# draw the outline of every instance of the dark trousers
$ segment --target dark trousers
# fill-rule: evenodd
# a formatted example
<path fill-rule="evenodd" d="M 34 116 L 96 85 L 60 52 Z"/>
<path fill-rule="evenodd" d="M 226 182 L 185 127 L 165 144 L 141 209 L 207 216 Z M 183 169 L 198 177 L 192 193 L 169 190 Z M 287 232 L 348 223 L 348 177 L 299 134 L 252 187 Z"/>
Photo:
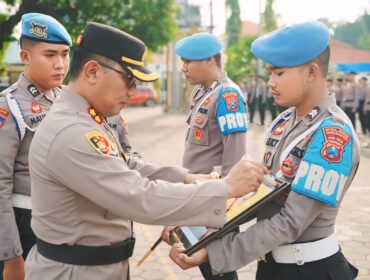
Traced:
<path fill-rule="evenodd" d="M 273 97 L 269 97 L 268 99 L 268 103 L 271 114 L 271 121 L 273 121 L 277 116 L 277 107 L 275 103 L 275 101 Z"/>
<path fill-rule="evenodd" d="M 23 257 L 25 260 L 29 252 L 33 246 L 36 242 L 36 238 L 31 228 L 31 210 L 18 208 L 13 208 L 14 210 L 15 217 L 20 237 L 22 247 L 23 251 Z M 3 262 L 0 262 L 0 280 L 3 280 Z"/>
<path fill-rule="evenodd" d="M 366 134 L 366 126 L 367 128 L 366 120 L 366 116 L 364 110 L 364 105 L 365 101 L 364 100 L 360 100 L 359 103 L 358 111 L 359 115 L 359 118 L 363 134 Z"/>
<path fill-rule="evenodd" d="M 250 123 L 253 123 L 255 110 L 256 105 L 257 101 L 256 103 L 256 98 L 254 98 L 250 101 L 249 105 L 250 119 Z"/>
<path fill-rule="evenodd" d="M 370 136 L 370 111 L 367 111 L 366 116 L 366 127 L 369 134 Z"/>
<path fill-rule="evenodd" d="M 317 261 L 306 263 L 300 266 L 295 264 L 279 264 L 275 262 L 270 252 L 266 257 L 266 262 L 259 260 L 256 277 L 256 280 L 351 280 L 356 278 L 358 271 L 354 266 L 350 264 L 339 250 L 337 253 L 327 258 Z"/>
<path fill-rule="evenodd" d="M 263 96 L 260 95 L 258 98 L 258 107 L 260 118 L 261 125 L 264 125 L 265 117 L 265 104 Z"/>
<path fill-rule="evenodd" d="M 352 107 L 346 107 L 345 106 L 344 111 L 348 117 L 351 121 L 354 128 L 356 131 L 356 117 L 355 112 L 352 111 Z"/>

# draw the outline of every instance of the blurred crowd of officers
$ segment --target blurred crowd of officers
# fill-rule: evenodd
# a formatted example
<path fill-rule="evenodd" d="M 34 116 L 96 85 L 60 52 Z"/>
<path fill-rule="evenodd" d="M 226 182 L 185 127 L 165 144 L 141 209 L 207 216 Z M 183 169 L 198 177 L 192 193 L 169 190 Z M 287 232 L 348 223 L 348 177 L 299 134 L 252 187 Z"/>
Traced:
<path fill-rule="evenodd" d="M 355 72 L 348 72 L 344 77 L 330 78 L 327 79 L 327 89 L 336 96 L 336 101 L 338 106 L 341 107 L 351 121 L 357 132 L 370 136 L 370 87 L 367 76 L 360 76 Z M 246 97 L 249 111 L 249 122 L 254 124 L 254 116 L 256 111 L 258 111 L 260 120 L 257 124 L 264 126 L 266 118 L 265 115 L 266 110 L 269 110 L 271 115 L 271 121 L 277 117 L 277 114 L 283 112 L 286 108 L 277 105 L 265 81 L 264 76 L 260 75 L 257 76 L 249 75 L 246 84 L 243 79 L 238 79 L 237 83 Z M 359 120 L 361 128 L 356 128 L 356 120 Z M 370 143 L 366 143 L 365 147 L 370 147 Z"/>

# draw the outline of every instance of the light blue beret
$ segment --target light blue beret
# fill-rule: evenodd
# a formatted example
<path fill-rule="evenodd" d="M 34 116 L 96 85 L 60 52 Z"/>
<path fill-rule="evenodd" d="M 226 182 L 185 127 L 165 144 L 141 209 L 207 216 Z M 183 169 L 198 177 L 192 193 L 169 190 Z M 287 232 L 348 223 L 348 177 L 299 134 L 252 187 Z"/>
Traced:
<path fill-rule="evenodd" d="M 267 34 L 255 40 L 251 46 L 252 53 L 257 57 L 269 64 L 279 67 L 295 67 L 306 63 L 315 58 L 323 52 L 329 44 L 330 34 L 326 26 L 319 22 L 314 21 L 297 24 L 282 28 Z"/>
<path fill-rule="evenodd" d="M 71 47 L 72 43 L 71 38 L 64 26 L 60 24 L 57 20 L 50 16 L 44 14 L 36 13 L 27 13 L 22 16 L 22 36 L 29 39 L 38 41 L 54 43 L 61 44 L 65 44 Z"/>
<path fill-rule="evenodd" d="M 222 43 L 219 38 L 209 33 L 196 33 L 191 36 L 183 38 L 183 39 L 176 43 L 175 47 L 175 51 L 177 55 L 178 55 L 182 58 L 189 60 L 201 60 L 206 59 L 220 53 L 222 47 Z"/>

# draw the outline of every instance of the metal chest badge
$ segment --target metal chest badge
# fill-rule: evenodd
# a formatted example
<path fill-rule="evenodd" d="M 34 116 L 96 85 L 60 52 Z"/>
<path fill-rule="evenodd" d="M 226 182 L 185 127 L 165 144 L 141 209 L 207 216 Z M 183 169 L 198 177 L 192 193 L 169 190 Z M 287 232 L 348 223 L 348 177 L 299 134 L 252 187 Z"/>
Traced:
<path fill-rule="evenodd" d="M 48 37 L 48 33 L 47 35 L 46 31 L 48 28 L 49 27 L 45 24 L 43 24 L 33 21 L 30 22 L 32 26 L 30 30 L 29 31 L 30 33 L 35 35 L 39 37 L 46 38 Z"/>
<path fill-rule="evenodd" d="M 343 152 L 345 147 L 351 139 L 350 135 L 342 129 L 338 127 L 323 127 L 323 133 L 325 140 L 323 148 L 321 150 L 321 154 L 324 159 L 330 163 L 337 163 L 342 161 Z"/>

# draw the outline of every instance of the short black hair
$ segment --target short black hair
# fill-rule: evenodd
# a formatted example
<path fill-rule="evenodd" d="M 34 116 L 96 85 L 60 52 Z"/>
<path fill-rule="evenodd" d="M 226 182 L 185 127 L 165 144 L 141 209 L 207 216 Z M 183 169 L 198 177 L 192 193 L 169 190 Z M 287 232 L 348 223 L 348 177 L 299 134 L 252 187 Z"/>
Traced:
<path fill-rule="evenodd" d="M 216 54 L 215 56 L 213 56 L 215 60 L 216 64 L 218 68 L 222 68 L 221 59 L 221 53 Z"/>
<path fill-rule="evenodd" d="M 328 45 L 325 50 L 318 56 L 314 59 L 313 58 L 313 62 L 316 62 L 318 65 L 322 73 L 323 77 L 327 77 L 328 73 L 329 64 L 330 56 L 330 48 Z"/>
<path fill-rule="evenodd" d="M 337 82 L 343 82 L 343 78 L 337 78 Z"/>
<path fill-rule="evenodd" d="M 27 38 L 23 36 L 21 36 L 19 40 L 19 43 L 20 47 L 22 50 L 27 49 L 29 50 L 31 48 L 35 45 L 39 43 L 39 41 L 32 40 Z"/>
<path fill-rule="evenodd" d="M 333 79 L 329 78 L 328 77 L 326 81 L 329 82 L 333 82 Z"/>
<path fill-rule="evenodd" d="M 368 80 L 367 77 L 362 77 L 361 80 L 367 81 Z"/>
<path fill-rule="evenodd" d="M 91 60 L 95 60 L 105 64 L 110 64 L 111 60 L 95 53 L 86 50 L 80 47 L 76 46 L 76 47 L 73 52 L 73 56 L 70 65 L 70 80 L 73 80 L 77 78 L 82 70 L 84 66 L 87 62 Z"/>

